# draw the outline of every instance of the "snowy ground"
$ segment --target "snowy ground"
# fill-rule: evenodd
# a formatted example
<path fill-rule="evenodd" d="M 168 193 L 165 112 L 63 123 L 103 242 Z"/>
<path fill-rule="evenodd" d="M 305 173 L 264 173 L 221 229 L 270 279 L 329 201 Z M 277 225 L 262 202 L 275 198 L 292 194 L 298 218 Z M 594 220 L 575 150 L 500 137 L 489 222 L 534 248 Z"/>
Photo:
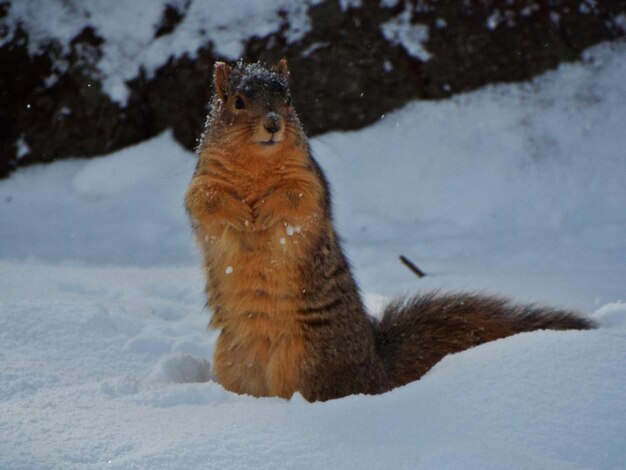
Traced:
<path fill-rule="evenodd" d="M 202 277 L 182 206 L 182 196 L 195 164 L 194 157 L 176 145 L 169 133 L 103 158 L 62 162 L 21 170 L 0 186 L 0 469 L 82 468 L 308 468 L 617 469 L 626 467 L 626 43 L 600 46 L 589 52 L 583 64 L 567 65 L 528 84 L 497 86 L 436 103 L 414 103 L 360 132 L 328 134 L 312 141 L 314 150 L 333 184 L 338 227 L 370 307 L 376 311 L 387 296 L 427 289 L 476 289 L 578 309 L 602 322 L 601 329 L 587 332 L 533 332 L 495 342 L 444 359 L 420 381 L 380 396 L 356 396 L 311 405 L 298 396 L 290 401 L 235 396 L 210 380 L 210 359 L 215 336 L 204 329 L 209 315 L 203 310 Z M 419 281 L 396 260 L 400 253 L 408 256 L 430 275 Z"/>

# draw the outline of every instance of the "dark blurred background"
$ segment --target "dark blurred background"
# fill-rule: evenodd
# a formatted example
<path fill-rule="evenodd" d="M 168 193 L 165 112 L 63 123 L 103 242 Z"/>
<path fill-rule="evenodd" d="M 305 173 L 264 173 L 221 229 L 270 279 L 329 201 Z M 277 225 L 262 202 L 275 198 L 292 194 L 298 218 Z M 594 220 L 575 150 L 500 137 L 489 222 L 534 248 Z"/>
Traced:
<path fill-rule="evenodd" d="M 246 38 L 242 58 L 247 61 L 263 60 L 272 63 L 286 56 L 292 75 L 292 95 L 303 124 L 310 136 L 331 130 L 356 129 L 378 120 L 381 115 L 413 99 L 438 99 L 493 83 L 526 80 L 563 62 L 577 60 L 585 48 L 602 41 L 624 38 L 626 23 L 626 0 L 463 0 L 367 1 L 327 0 L 305 3 L 310 27 L 298 40 L 288 39 L 290 15 L 277 5 L 275 14 L 284 20 L 279 28 L 265 35 Z M 100 155 L 146 139 L 170 127 L 176 139 L 185 147 L 193 150 L 204 124 L 209 99 L 212 68 L 215 61 L 230 59 L 219 55 L 210 39 L 192 55 L 170 56 L 149 75 L 140 69 L 135 77 L 125 81 L 129 94 L 123 106 L 103 90 L 99 65 L 105 40 L 86 14 L 83 28 L 63 46 L 54 38 L 37 38 L 39 47 L 33 48 L 33 32 L 10 12 L 21 0 L 0 1 L 0 178 L 22 166 L 62 158 Z M 180 34 L 192 3 L 202 0 L 155 1 L 163 13 L 154 25 L 154 38 Z M 401 35 L 385 34 L 382 25 L 401 19 L 405 27 L 425 25 L 424 51 L 409 50 Z M 120 10 L 120 27 L 134 28 L 132 22 L 124 25 L 124 12 Z M 61 5 L 72 7 L 73 0 L 56 0 Z"/>

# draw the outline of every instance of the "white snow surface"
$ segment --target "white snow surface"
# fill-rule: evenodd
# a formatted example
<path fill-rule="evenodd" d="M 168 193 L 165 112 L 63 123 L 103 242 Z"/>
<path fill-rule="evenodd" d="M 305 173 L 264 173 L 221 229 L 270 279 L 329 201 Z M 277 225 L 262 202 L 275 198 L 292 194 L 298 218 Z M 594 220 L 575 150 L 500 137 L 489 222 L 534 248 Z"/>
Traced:
<path fill-rule="evenodd" d="M 612 43 L 588 50 L 582 63 L 567 65 L 525 84 L 494 86 L 439 102 L 414 102 L 360 132 L 326 134 L 311 144 L 334 189 L 336 222 L 369 306 L 375 313 L 390 296 L 436 288 L 444 290 L 476 289 L 578 309 L 600 322 L 598 330 L 579 332 L 536 331 L 497 341 L 442 359 L 423 379 L 380 396 L 352 396 L 323 403 L 235 395 L 211 380 L 210 364 L 215 335 L 206 331 L 208 312 L 204 311 L 203 278 L 182 205 L 184 191 L 195 165 L 194 156 L 178 146 L 169 133 L 98 159 L 65 161 L 21 170 L 0 183 L 0 469 L 396 468 L 400 469 L 626 469 L 626 78 L 626 44 Z M 399 253 L 408 256 L 429 274 L 419 281 L 396 260 Z"/>
<path fill-rule="evenodd" d="M 412 9 L 407 1 L 404 11 L 395 17 L 382 24 L 380 28 L 382 34 L 391 44 L 400 45 L 405 49 L 407 53 L 423 62 L 430 60 L 432 56 L 423 44 L 429 40 L 429 26 L 422 24 L 415 24 L 411 23 Z"/>

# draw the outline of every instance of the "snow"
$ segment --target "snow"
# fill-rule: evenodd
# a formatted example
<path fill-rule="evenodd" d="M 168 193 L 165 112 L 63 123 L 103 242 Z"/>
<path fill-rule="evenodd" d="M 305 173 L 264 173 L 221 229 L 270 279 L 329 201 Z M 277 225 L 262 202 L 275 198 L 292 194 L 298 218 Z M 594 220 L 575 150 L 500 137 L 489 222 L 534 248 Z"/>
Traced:
<path fill-rule="evenodd" d="M 406 2 L 404 11 L 395 17 L 392 18 L 380 26 L 381 34 L 392 44 L 402 46 L 408 54 L 424 62 L 428 61 L 432 57 L 423 44 L 429 40 L 429 28 L 427 25 L 411 23 L 412 11 L 410 4 Z"/>
<path fill-rule="evenodd" d="M 339 0 L 339 4 L 342 11 L 345 12 L 349 10 L 350 9 L 357 9 L 361 7 L 362 7 L 362 0 Z"/>
<path fill-rule="evenodd" d="M 17 159 L 20 159 L 27 155 L 30 151 L 30 148 L 23 136 L 20 136 L 20 137 L 16 143 L 17 150 L 16 155 Z"/>
<path fill-rule="evenodd" d="M 93 58 L 99 76 L 102 80 L 104 92 L 123 106 L 127 101 L 129 92 L 125 82 L 137 76 L 142 69 L 149 79 L 158 68 L 166 63 L 169 57 L 195 56 L 198 49 L 211 43 L 215 54 L 229 60 L 236 60 L 243 54 L 245 42 L 252 37 L 261 37 L 277 32 L 285 25 L 284 35 L 288 43 L 299 41 L 312 27 L 307 11 L 320 0 L 295 1 L 291 0 L 253 1 L 243 0 L 230 0 L 226 9 L 222 0 L 195 0 L 191 2 L 163 0 L 88 0 L 49 0 L 43 3 L 39 0 L 21 0 L 10 4 L 8 14 L 1 22 L 13 28 L 19 21 L 30 34 L 31 41 L 29 46 L 33 54 L 52 39 L 56 40 L 64 52 L 69 52 L 71 40 L 79 34 L 87 22 L 104 41 L 101 58 Z M 168 3 L 185 15 L 181 22 L 172 33 L 154 37 Z M 278 11 L 284 12 L 284 17 L 279 16 Z M 119 20 L 123 10 L 123 21 Z M 5 41 L 13 35 L 7 34 Z"/>
<path fill-rule="evenodd" d="M 476 289 L 578 309 L 599 321 L 601 329 L 582 332 L 540 331 L 518 335 L 446 357 L 421 380 L 379 396 L 352 396 L 324 403 L 241 396 L 228 392 L 211 379 L 210 362 L 216 334 L 208 331 L 199 254 L 193 246 L 181 199 L 196 162 L 167 132 L 151 140 L 98 159 L 65 161 L 22 169 L 0 185 L 0 469 L 265 468 L 624 469 L 626 442 L 626 262 L 626 132 L 626 43 L 612 43 L 588 50 L 582 63 L 567 65 L 525 84 L 493 86 L 438 102 L 414 102 L 363 131 L 326 134 L 311 143 L 333 186 L 337 225 L 371 311 L 378 312 L 391 295 L 437 288 L 445 290 Z M 403 253 L 428 274 L 419 280 L 396 260 Z M 286 236 L 297 234 L 296 227 L 286 227 Z"/>
<path fill-rule="evenodd" d="M 616 16 L 615 16 L 613 20 L 613 25 L 617 28 L 622 32 L 626 33 L 626 14 L 620 14 Z"/>

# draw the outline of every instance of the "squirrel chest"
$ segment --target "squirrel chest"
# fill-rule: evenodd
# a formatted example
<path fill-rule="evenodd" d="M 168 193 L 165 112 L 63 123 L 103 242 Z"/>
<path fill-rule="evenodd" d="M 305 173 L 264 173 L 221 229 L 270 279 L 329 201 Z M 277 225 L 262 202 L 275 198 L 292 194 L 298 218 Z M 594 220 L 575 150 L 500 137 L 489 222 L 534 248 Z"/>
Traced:
<path fill-rule="evenodd" d="M 214 357 L 214 372 L 220 382 L 228 389 L 257 396 L 270 395 L 289 397 L 299 388 L 300 369 L 305 350 L 303 331 L 294 314 L 303 307 L 302 295 L 305 290 L 301 278 L 301 261 L 319 235 L 321 213 L 319 184 L 297 146 L 283 148 L 279 154 L 247 145 L 213 152 L 209 147 L 201 157 L 201 166 L 188 190 L 187 203 L 196 227 L 196 236 L 202 248 L 207 276 L 208 304 L 213 313 L 210 326 L 221 329 Z M 196 217 L 193 208 L 197 205 L 202 206 Z"/>

